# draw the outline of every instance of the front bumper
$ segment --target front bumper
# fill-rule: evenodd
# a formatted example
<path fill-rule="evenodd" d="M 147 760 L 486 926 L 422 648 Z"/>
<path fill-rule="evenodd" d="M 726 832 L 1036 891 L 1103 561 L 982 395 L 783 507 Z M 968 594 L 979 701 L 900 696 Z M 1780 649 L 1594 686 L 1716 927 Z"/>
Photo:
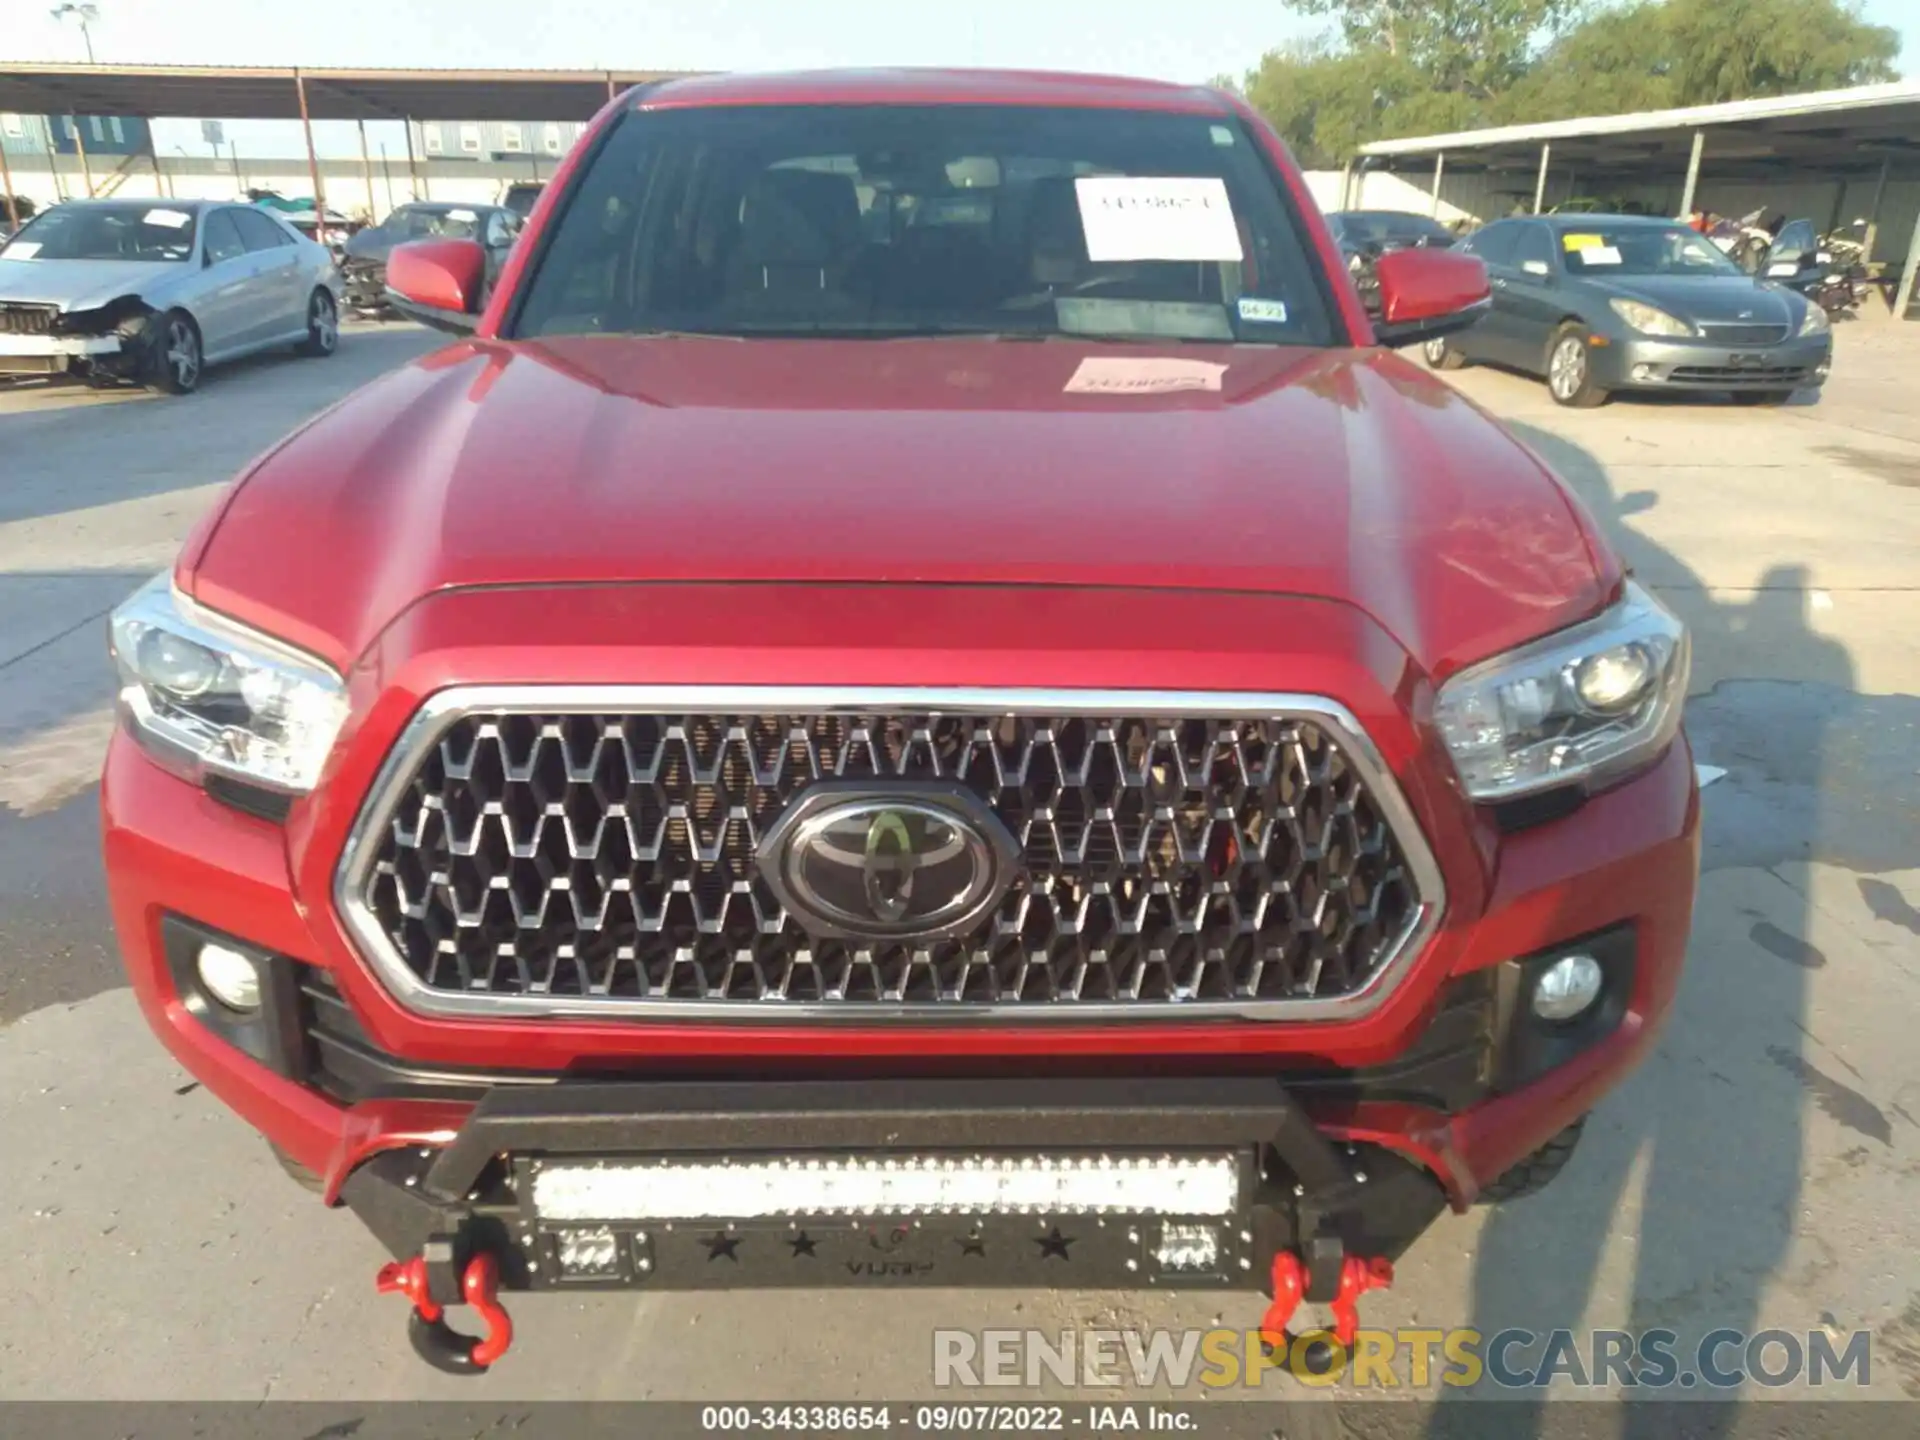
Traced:
<path fill-rule="evenodd" d="M 0 334 L 0 374 L 36 374 L 59 373 L 94 361 L 120 356 L 123 342 L 118 335 L 86 337 Z"/>
<path fill-rule="evenodd" d="M 341 286 L 344 302 L 355 310 L 372 311 L 386 309 L 385 290 L 385 266 L 369 267 L 349 263 L 341 268 Z"/>
<path fill-rule="evenodd" d="M 1824 383 L 1831 365 L 1832 343 L 1829 333 L 1798 338 L 1770 346 L 1745 347 L 1633 336 L 1589 349 L 1596 380 L 1607 389 L 1684 390 L 1784 390 L 1817 387 Z"/>
<path fill-rule="evenodd" d="M 658 1289 L 871 1285 L 1261 1288 L 1278 1253 L 1319 1240 L 1347 1252 L 1396 1258 L 1446 1206 L 1445 1191 L 1423 1167 L 1376 1147 L 1335 1148 L 1277 1082 L 1251 1078 L 1230 1082 L 1157 1077 L 1124 1081 L 1032 1080 L 813 1081 L 775 1087 L 738 1082 L 568 1084 L 541 1090 L 497 1090 L 482 1099 L 447 1146 L 386 1150 L 352 1170 L 338 1194 L 396 1257 L 422 1253 L 441 1235 L 463 1250 L 498 1254 L 505 1289 L 644 1287 Z M 1148 1178 L 1187 1162 L 1233 1176 L 1230 1198 L 1193 1211 L 1132 1202 L 1068 1206 L 842 1207 L 810 1213 L 741 1215 L 723 1203 L 684 1213 L 549 1213 L 544 1179 L 617 1173 L 627 1164 L 745 1176 L 762 1156 L 779 1165 L 864 1167 L 874 1185 L 912 1165 L 971 1169 L 1052 1166 L 1068 1175 L 1128 1168 Z"/>

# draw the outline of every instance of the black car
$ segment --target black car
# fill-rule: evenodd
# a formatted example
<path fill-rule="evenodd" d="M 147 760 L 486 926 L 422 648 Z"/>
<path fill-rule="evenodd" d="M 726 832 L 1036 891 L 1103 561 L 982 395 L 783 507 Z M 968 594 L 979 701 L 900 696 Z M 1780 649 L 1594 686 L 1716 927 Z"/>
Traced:
<path fill-rule="evenodd" d="M 1829 374 L 1832 347 L 1828 318 L 1819 305 L 1772 279 L 1748 275 L 1710 241 L 1676 220 L 1618 215 L 1577 214 L 1499 219 L 1467 237 L 1460 248 L 1484 260 L 1492 289 L 1492 306 L 1478 324 L 1427 345 L 1425 358 L 1438 370 L 1483 360 L 1543 377 L 1555 402 L 1572 407 L 1594 406 L 1621 390 L 1722 391 L 1750 404 L 1782 404 L 1798 390 L 1821 387 Z"/>
<path fill-rule="evenodd" d="M 1390 251 L 1413 248 L 1449 248 L 1458 238 L 1445 224 L 1429 216 L 1408 212 L 1376 210 L 1346 210 L 1327 214 L 1328 225 L 1346 260 L 1348 270 L 1370 313 L 1378 310 L 1378 288 L 1372 269 L 1379 256 Z"/>
<path fill-rule="evenodd" d="M 397 245 L 413 241 L 440 238 L 476 240 L 487 249 L 486 283 L 490 289 L 523 225 L 522 217 L 504 206 L 433 202 L 414 202 L 395 208 L 380 225 L 360 231 L 347 242 L 342 266 L 347 306 L 358 313 L 372 315 L 389 313 L 385 292 L 386 259 Z"/>

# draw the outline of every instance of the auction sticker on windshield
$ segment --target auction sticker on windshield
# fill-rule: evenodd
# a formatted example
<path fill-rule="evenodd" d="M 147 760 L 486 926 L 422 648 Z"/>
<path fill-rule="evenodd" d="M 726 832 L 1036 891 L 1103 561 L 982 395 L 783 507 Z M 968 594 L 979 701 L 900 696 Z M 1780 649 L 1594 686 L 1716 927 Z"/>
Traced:
<path fill-rule="evenodd" d="M 6 259 L 29 259 L 37 255 L 41 248 L 40 242 L 32 242 L 18 241 L 5 247 Z"/>
<path fill-rule="evenodd" d="M 1239 235 L 1224 181 L 1217 177 L 1106 177 L 1080 177 L 1075 184 L 1089 260 L 1096 263 L 1138 261 L 1240 261 L 1242 257 Z"/>
<path fill-rule="evenodd" d="M 1566 252 L 1573 253 L 1604 247 L 1605 243 L 1604 237 L 1598 234 L 1568 233 L 1562 238 L 1563 248 Z"/>
<path fill-rule="evenodd" d="M 153 209 L 145 212 L 142 218 L 144 223 L 167 228 L 183 228 L 191 223 L 192 216 L 188 213 L 170 209 Z"/>

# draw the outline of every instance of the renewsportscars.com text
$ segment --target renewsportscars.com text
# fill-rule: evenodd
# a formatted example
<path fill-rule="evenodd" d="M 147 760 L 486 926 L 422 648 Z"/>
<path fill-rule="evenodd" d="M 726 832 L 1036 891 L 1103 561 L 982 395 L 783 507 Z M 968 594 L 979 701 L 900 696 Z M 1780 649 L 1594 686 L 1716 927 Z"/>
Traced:
<path fill-rule="evenodd" d="M 1872 1335 L 1863 1329 L 1837 1337 L 1825 1332 L 1715 1330 L 1686 1345 L 1673 1330 L 1503 1330 L 1487 1334 L 1471 1328 L 1362 1329 L 1350 1351 L 1325 1332 L 1304 1331 L 1285 1353 L 1267 1348 L 1256 1330 L 934 1331 L 932 1380 L 940 1387 L 1059 1385 L 1092 1388 L 1259 1387 L 1273 1375 L 1309 1385 L 1380 1389 L 1468 1388 L 1485 1383 L 1510 1390 L 1549 1387 L 1663 1389 L 1870 1385 Z M 1308 1364 L 1308 1349 L 1318 1341 L 1331 1347 L 1332 1365 L 1318 1372 Z"/>

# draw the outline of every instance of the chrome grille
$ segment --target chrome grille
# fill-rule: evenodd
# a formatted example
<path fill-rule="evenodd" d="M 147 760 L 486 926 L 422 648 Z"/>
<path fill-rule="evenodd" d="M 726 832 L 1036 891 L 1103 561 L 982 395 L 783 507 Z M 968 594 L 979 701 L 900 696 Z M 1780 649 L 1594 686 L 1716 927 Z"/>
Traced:
<path fill-rule="evenodd" d="M 401 1000 L 426 1012 L 768 1015 L 799 1009 L 854 1018 L 956 1014 L 983 1007 L 1010 1015 L 1335 1010 L 1378 1001 L 1382 977 L 1438 917 L 1440 879 L 1394 787 L 1343 710 L 1299 697 L 1266 697 L 1257 711 L 1223 703 L 1250 697 L 1123 694 L 1096 708 L 1077 698 L 997 709 L 913 691 L 884 706 L 725 703 L 816 699 L 820 692 L 648 692 L 648 699 L 705 700 L 700 708 L 609 703 L 613 694 L 564 705 L 536 690 L 444 696 L 418 718 L 389 761 L 344 857 L 337 898 L 358 941 Z M 872 942 L 813 938 L 782 909 L 755 866 L 756 846 L 787 805 L 816 780 L 955 781 L 983 800 L 1020 844 L 1021 871 L 995 911 L 969 933 L 943 940 Z"/>
<path fill-rule="evenodd" d="M 1772 345 L 1786 341 L 1789 329 L 1783 324 L 1704 323 L 1700 326 L 1703 337 L 1718 343 L 1733 345 Z"/>
<path fill-rule="evenodd" d="M 55 317 L 60 313 L 58 306 L 50 304 L 32 304 L 16 302 L 0 302 L 0 333 L 22 335 L 49 335 L 53 333 Z"/>

